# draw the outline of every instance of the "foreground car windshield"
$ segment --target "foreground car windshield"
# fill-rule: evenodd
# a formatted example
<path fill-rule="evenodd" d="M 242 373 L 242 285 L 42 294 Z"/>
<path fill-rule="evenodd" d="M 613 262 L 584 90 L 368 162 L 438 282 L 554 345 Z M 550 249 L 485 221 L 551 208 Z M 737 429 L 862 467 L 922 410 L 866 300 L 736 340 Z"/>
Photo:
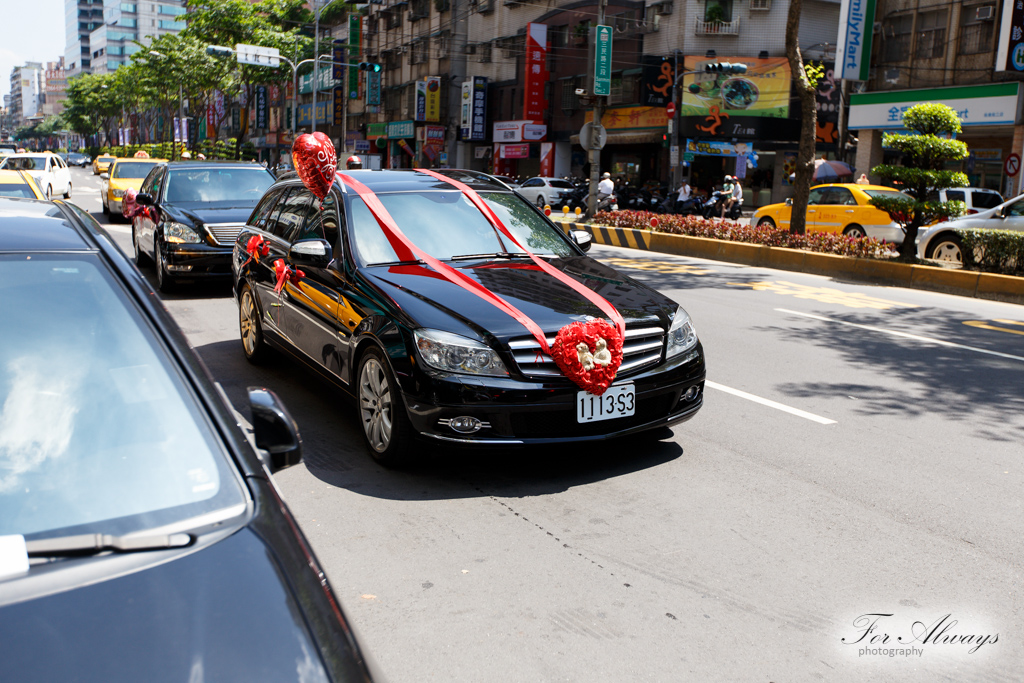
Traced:
<path fill-rule="evenodd" d="M 460 192 L 382 193 L 377 196 L 404 233 L 414 244 L 435 258 L 444 260 L 464 255 L 523 252 L 506 238 L 500 236 L 468 198 Z M 535 210 L 514 194 L 482 192 L 482 196 L 502 222 L 520 243 L 538 255 L 566 257 L 573 254 L 571 248 Z M 361 264 L 366 265 L 396 262 L 400 260 L 383 232 L 362 199 L 355 197 L 351 199 L 352 236 Z"/>
<path fill-rule="evenodd" d="M 243 503 L 245 499 L 224 452 L 175 367 L 171 364 L 151 329 L 131 313 L 133 305 L 95 256 L 68 256 L 0 256 L 0 298 L 4 303 L 4 323 L 0 327 L 0 535 L 102 532 L 118 534 L 153 528 Z"/>
<path fill-rule="evenodd" d="M 141 179 L 146 177 L 151 169 L 155 166 L 157 162 L 122 162 L 115 165 L 112 176 L 113 178 L 132 179 Z"/>
<path fill-rule="evenodd" d="M 27 198 L 34 199 L 36 196 L 30 187 L 26 184 L 0 184 L 0 196 Z"/>
<path fill-rule="evenodd" d="M 273 183 L 275 179 L 268 171 L 262 168 L 208 168 L 172 170 L 169 175 L 165 201 L 173 203 L 238 201 L 242 200 L 256 202 Z"/>

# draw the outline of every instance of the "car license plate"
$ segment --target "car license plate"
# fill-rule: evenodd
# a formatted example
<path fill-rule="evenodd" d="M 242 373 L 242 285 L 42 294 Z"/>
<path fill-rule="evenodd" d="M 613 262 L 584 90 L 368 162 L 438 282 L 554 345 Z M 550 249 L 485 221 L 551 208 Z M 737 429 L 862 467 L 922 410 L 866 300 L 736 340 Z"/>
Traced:
<path fill-rule="evenodd" d="M 633 383 L 609 387 L 600 397 L 585 391 L 578 392 L 576 402 L 578 423 L 585 423 L 635 415 L 635 388 Z"/>

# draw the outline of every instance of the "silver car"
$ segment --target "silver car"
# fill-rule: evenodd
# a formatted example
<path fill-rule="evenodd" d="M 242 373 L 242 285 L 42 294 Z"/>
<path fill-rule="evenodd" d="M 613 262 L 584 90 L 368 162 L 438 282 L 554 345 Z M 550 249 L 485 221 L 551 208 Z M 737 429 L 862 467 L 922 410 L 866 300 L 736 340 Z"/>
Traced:
<path fill-rule="evenodd" d="M 959 264 L 963 263 L 962 241 L 955 231 L 960 229 L 1024 231 L 1024 195 L 1020 195 L 993 208 L 953 220 L 942 222 L 920 230 L 917 241 L 919 257 Z"/>
<path fill-rule="evenodd" d="M 518 189 L 519 193 L 530 201 L 534 202 L 539 207 L 546 205 L 561 206 L 561 200 L 575 189 L 573 184 L 567 180 L 561 178 L 545 177 L 533 177 L 522 183 Z"/>

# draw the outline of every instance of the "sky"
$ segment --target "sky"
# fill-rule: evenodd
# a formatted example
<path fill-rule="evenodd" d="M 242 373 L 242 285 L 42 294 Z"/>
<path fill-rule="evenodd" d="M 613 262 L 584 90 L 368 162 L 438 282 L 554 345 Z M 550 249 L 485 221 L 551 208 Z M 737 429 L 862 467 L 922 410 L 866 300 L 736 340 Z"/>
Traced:
<path fill-rule="evenodd" d="M 65 45 L 64 30 L 64 0 L 0 0 L 0 21 L 4 27 L 3 36 L 0 40 L 0 105 L 2 105 L 2 95 L 10 93 L 10 76 L 12 68 L 23 65 L 27 61 L 47 62 L 56 60 L 64 54 Z"/>

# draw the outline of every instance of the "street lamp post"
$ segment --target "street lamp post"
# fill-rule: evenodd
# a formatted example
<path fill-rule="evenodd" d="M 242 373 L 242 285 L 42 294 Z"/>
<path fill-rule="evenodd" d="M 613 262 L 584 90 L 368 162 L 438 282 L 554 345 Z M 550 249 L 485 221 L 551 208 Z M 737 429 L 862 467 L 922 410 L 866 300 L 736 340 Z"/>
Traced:
<path fill-rule="evenodd" d="M 315 61 L 313 77 L 312 110 L 312 115 L 311 132 L 316 132 L 316 103 L 318 86 L 319 66 L 319 24 L 321 12 L 328 6 L 338 0 L 331 0 L 321 5 L 319 0 L 314 1 L 315 8 L 314 12 L 315 18 L 315 25 L 314 48 Z"/>

